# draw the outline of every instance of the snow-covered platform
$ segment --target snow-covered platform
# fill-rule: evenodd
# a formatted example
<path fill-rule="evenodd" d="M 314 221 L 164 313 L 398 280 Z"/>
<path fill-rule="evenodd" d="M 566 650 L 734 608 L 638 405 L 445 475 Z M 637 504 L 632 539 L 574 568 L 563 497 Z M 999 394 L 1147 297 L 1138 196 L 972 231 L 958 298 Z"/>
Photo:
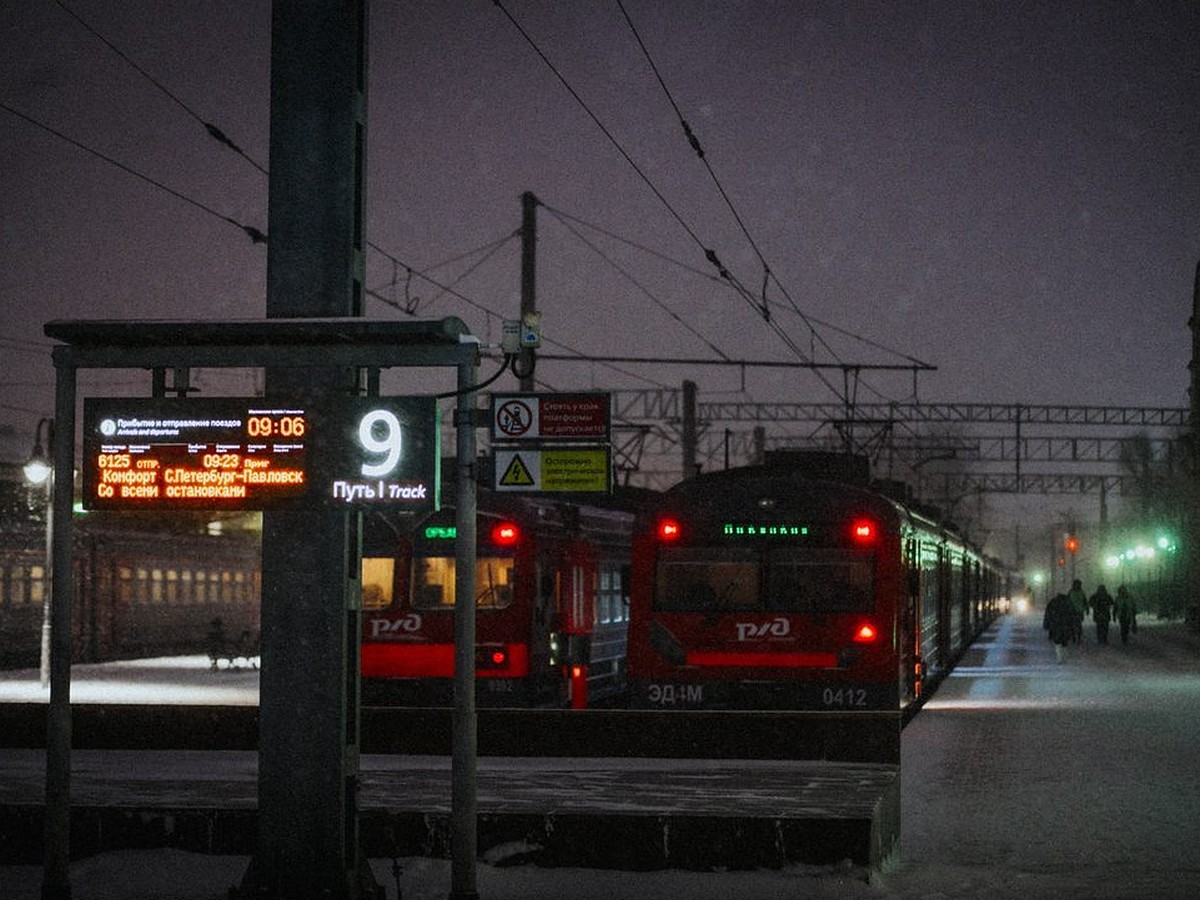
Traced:
<path fill-rule="evenodd" d="M 898 814 L 900 784 L 898 766 L 811 761 L 517 758 L 483 757 L 478 766 L 479 849 L 486 859 L 513 857 L 542 864 L 632 869 L 699 869 L 776 867 L 795 862 L 826 863 L 848 860 L 867 869 L 892 846 L 889 821 Z M 73 852 L 79 855 L 120 848 L 166 846 L 219 854 L 249 854 L 254 847 L 257 780 L 257 754 L 241 751 L 76 750 L 73 756 Z M 449 855 L 450 763 L 445 757 L 365 756 L 361 766 L 362 842 L 370 857 Z M 40 861 L 44 752 L 33 749 L 0 749 L 0 858 L 5 864 Z"/>
<path fill-rule="evenodd" d="M 899 713 L 703 713 L 607 710 L 479 710 L 478 714 L 478 846 L 486 858 L 517 858 L 542 864 L 637 869 L 716 869 L 850 862 L 878 869 L 899 844 Z M 258 671 L 249 669 L 212 671 L 206 658 L 170 658 L 72 667 L 72 851 L 77 856 L 108 849 L 167 846 L 223 854 L 249 854 L 256 840 L 258 710 Z M 360 811 L 363 849 L 372 857 L 449 855 L 451 712 L 445 709 L 363 708 L 361 719 Z M 0 862 L 41 860 L 46 692 L 38 685 L 36 671 L 0 673 L 0 807 Z"/>

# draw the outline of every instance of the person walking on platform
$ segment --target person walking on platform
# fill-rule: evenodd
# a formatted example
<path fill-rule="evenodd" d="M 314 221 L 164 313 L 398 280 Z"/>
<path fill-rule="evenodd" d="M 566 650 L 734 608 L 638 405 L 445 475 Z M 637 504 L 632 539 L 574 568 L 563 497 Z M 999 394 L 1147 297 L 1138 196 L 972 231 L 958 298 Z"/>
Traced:
<path fill-rule="evenodd" d="M 1097 638 L 1099 644 L 1107 644 L 1110 623 L 1115 602 L 1111 595 L 1107 592 L 1105 585 L 1101 584 L 1089 599 L 1093 620 L 1096 626 Z"/>
<path fill-rule="evenodd" d="M 1137 633 L 1137 609 L 1135 600 L 1125 585 L 1120 585 L 1115 602 L 1115 612 L 1120 628 L 1122 644 L 1128 644 L 1130 631 Z"/>
<path fill-rule="evenodd" d="M 1049 640 L 1054 643 L 1057 663 L 1062 664 L 1066 657 L 1066 645 L 1074 638 L 1076 630 L 1076 615 L 1074 607 L 1066 594 L 1058 593 L 1048 603 L 1044 613 L 1043 628 L 1048 631 Z"/>
<path fill-rule="evenodd" d="M 1081 579 L 1074 579 L 1070 590 L 1067 595 L 1074 611 L 1074 621 L 1073 638 L 1075 643 L 1080 643 L 1082 639 L 1082 626 L 1088 610 L 1088 600 L 1081 583 Z"/>

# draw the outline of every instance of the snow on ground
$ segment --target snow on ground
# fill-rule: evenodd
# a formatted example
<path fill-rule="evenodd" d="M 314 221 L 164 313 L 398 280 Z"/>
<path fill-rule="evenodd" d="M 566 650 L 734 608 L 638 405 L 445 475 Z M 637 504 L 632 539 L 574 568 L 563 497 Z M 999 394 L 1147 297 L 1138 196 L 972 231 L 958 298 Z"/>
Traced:
<path fill-rule="evenodd" d="M 1200 638 L 1177 623 L 1146 622 L 1129 646 L 1098 646 L 1092 635 L 1059 667 L 1040 627 L 1040 613 L 1005 617 L 982 638 L 903 734 L 903 834 L 900 866 L 867 884 L 854 870 L 795 868 L 778 871 L 696 873 L 675 871 L 642 873 L 480 864 L 477 883 L 483 900 L 513 900 L 551 896 L 581 900 L 672 900 L 808 898 L 821 900 L 1128 900 L 1200 897 L 1200 685 Z M 163 850 L 108 853 L 72 865 L 73 900 L 218 900 L 241 878 L 248 860 Z M 444 899 L 451 881 L 448 861 L 403 858 L 399 878 L 404 900 Z M 39 867 L 0 867 L 0 895 L 8 900 L 33 900 L 40 895 Z M 396 898 L 392 860 L 373 860 L 377 880 Z"/>

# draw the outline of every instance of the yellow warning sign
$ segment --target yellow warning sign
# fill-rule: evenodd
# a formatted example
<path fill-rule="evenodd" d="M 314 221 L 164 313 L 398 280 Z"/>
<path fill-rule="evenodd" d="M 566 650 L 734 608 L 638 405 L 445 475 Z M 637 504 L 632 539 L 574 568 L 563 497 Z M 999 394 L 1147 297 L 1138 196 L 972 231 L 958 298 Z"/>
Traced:
<path fill-rule="evenodd" d="M 518 451 L 499 449 L 495 450 L 495 489 L 503 491 L 583 493 L 605 493 L 611 490 L 611 451 L 609 447 L 574 446 L 568 447 L 556 446 L 524 449 Z"/>
<path fill-rule="evenodd" d="M 606 447 L 587 449 L 571 448 L 567 449 L 544 450 L 541 455 L 540 466 L 542 491 L 583 492 L 607 492 L 610 486 L 609 477 L 610 464 Z"/>
<path fill-rule="evenodd" d="M 514 454 L 499 481 L 500 485 L 506 487 L 531 487 L 535 485 L 535 480 L 519 454 Z"/>

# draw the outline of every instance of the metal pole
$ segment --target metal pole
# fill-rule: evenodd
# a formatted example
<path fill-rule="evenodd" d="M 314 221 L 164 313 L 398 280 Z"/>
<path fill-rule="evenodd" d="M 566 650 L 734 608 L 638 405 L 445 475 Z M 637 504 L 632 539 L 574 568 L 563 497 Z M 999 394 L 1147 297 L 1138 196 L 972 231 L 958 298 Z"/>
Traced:
<path fill-rule="evenodd" d="M 476 802 L 477 725 L 475 700 L 476 552 L 475 408 L 476 396 L 474 389 L 476 362 L 458 366 L 459 404 L 455 414 L 457 445 L 455 634 L 454 701 L 452 730 L 451 813 L 451 900 L 474 900 L 478 897 L 475 868 L 477 851 Z"/>
<path fill-rule="evenodd" d="M 522 196 L 522 219 L 521 238 L 522 242 L 521 265 L 521 285 L 520 310 L 522 322 L 526 321 L 526 315 L 536 314 L 536 255 L 537 233 L 536 211 L 539 204 L 535 194 L 526 191 Z M 534 349 L 525 348 L 520 351 L 520 370 L 519 387 L 521 391 L 529 392 L 536 388 L 532 372 L 534 363 Z"/>
<path fill-rule="evenodd" d="M 683 454 L 682 465 L 682 477 L 686 479 L 698 475 L 697 454 L 697 434 L 696 385 L 694 381 L 686 380 L 682 384 L 681 441 Z"/>
<path fill-rule="evenodd" d="M 1200 263 L 1197 263 L 1194 277 L 1192 314 L 1188 321 L 1192 339 L 1192 357 L 1189 363 L 1190 378 L 1189 401 L 1190 427 L 1188 489 L 1189 500 L 1186 518 L 1186 545 L 1183 549 L 1186 559 L 1187 596 L 1186 601 L 1192 615 L 1192 627 L 1200 630 Z"/>
<path fill-rule="evenodd" d="M 52 636 L 53 558 L 53 490 L 54 478 L 52 473 L 48 479 L 46 490 L 46 569 L 44 577 L 43 616 L 41 635 L 40 662 L 40 687 L 47 688 L 50 683 L 50 652 Z"/>
<path fill-rule="evenodd" d="M 354 641 L 357 570 L 355 537 L 347 512 L 319 509 L 271 510 L 263 515 L 257 846 L 236 895 L 257 900 L 348 900 L 370 895 L 376 887 L 358 847 L 359 736 Z M 270 149 L 266 318 L 361 316 L 364 295 L 368 0 L 276 0 L 271 4 Z M 349 367 L 270 368 L 266 374 L 266 396 L 298 398 L 306 404 L 328 396 L 355 396 L 360 373 Z"/>
<path fill-rule="evenodd" d="M 56 403 L 55 418 L 58 428 L 57 440 L 53 441 L 53 473 L 51 552 L 52 568 L 50 674 L 50 693 L 47 722 L 46 788 L 42 900 L 70 900 L 70 826 L 71 720 L 70 691 L 72 652 L 72 632 L 71 619 L 74 589 L 72 573 L 72 519 L 75 418 L 75 366 L 60 366 L 56 350 Z"/>
<path fill-rule="evenodd" d="M 51 469 L 46 481 L 44 510 L 46 518 L 45 527 L 45 540 L 46 538 L 43 605 L 43 617 L 41 637 L 39 677 L 41 688 L 48 688 L 50 680 L 50 654 L 52 627 L 53 565 L 53 489 L 55 481 L 53 468 L 54 450 L 54 422 L 51 417 L 38 422 L 39 431 L 43 422 L 47 424 L 47 445 L 46 450 L 52 462 Z M 38 439 L 35 435 L 35 446 Z"/>

